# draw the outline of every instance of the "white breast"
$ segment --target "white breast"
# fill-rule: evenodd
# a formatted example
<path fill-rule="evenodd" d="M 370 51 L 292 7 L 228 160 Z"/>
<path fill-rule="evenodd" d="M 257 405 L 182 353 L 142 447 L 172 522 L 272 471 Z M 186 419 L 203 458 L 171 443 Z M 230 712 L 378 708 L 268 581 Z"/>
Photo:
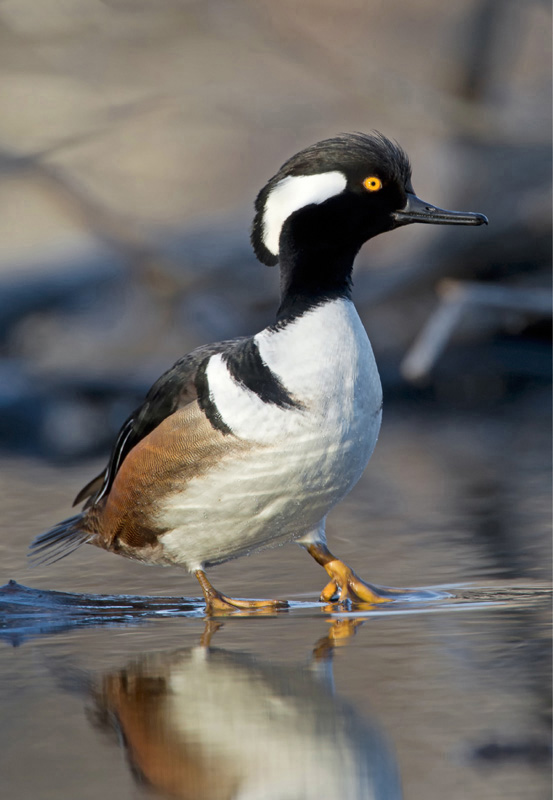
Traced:
<path fill-rule="evenodd" d="M 255 549 L 302 536 L 317 527 L 333 505 L 343 498 L 359 479 L 374 449 L 381 422 L 381 386 L 370 343 L 352 302 L 342 299 L 322 304 L 280 329 L 266 329 L 255 337 L 261 358 L 302 407 L 290 409 L 267 403 L 232 379 L 221 356 L 212 356 L 206 371 L 211 395 L 222 418 L 236 436 L 251 442 L 253 446 L 236 461 L 228 461 L 187 485 L 182 494 L 172 497 L 165 506 L 162 522 L 174 529 L 161 539 L 172 561 L 177 560 L 193 569 L 207 563 L 217 563 Z"/>
<path fill-rule="evenodd" d="M 354 427 L 365 428 L 365 424 L 382 406 L 382 392 L 379 376 L 369 340 L 353 303 L 349 300 L 339 299 L 322 305 L 307 313 L 280 331 L 266 329 L 256 336 L 261 357 L 280 379 L 288 391 L 306 405 L 314 415 L 325 422 L 325 429 L 333 430 L 346 439 Z"/>
<path fill-rule="evenodd" d="M 353 304 L 347 300 L 341 299 L 327 303 L 308 312 L 281 329 L 267 328 L 255 337 L 261 358 L 279 379 L 289 393 L 304 406 L 304 410 L 293 410 L 266 403 L 256 394 L 246 390 L 231 377 L 220 354 L 212 357 L 208 365 L 207 376 L 212 397 L 223 420 L 238 437 L 268 444 L 280 436 L 296 433 L 324 423 L 323 435 L 347 439 L 354 428 L 364 428 L 367 421 L 380 409 L 382 401 L 381 385 L 369 340 Z"/>

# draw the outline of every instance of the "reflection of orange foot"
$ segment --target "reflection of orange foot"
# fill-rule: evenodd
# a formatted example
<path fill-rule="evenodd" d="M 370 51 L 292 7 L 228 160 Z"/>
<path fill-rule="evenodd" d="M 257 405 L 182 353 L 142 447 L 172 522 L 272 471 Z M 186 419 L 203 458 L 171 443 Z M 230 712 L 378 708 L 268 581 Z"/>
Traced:
<path fill-rule="evenodd" d="M 360 603 L 373 605 L 389 601 L 402 595 L 402 591 L 371 585 L 361 580 L 345 563 L 338 559 L 323 545 L 309 545 L 308 551 L 316 561 L 324 567 L 331 579 L 321 593 L 320 600 L 324 602 L 334 602 L 354 604 Z"/>
<path fill-rule="evenodd" d="M 205 621 L 204 631 L 201 637 L 200 642 L 200 647 L 208 649 L 211 647 L 211 641 L 213 636 L 219 629 L 223 627 L 223 623 L 217 621 L 210 618 Z"/>
<path fill-rule="evenodd" d="M 288 607 L 288 602 L 279 600 L 244 600 L 227 597 L 215 589 L 208 580 L 203 570 L 197 570 L 195 574 L 202 588 L 206 603 L 206 613 L 209 615 L 226 614 L 238 611 L 258 610 L 268 612 L 286 608 Z"/>
<path fill-rule="evenodd" d="M 330 628 L 328 632 L 328 639 L 336 645 L 340 645 L 344 643 L 355 635 L 357 628 L 365 622 L 365 619 L 361 618 L 354 619 L 350 618 L 344 618 L 340 619 L 334 619 L 330 620 Z"/>
<path fill-rule="evenodd" d="M 362 618 L 344 618 L 329 620 L 331 626 L 327 635 L 321 638 L 316 644 L 313 651 L 313 657 L 315 661 L 323 661 L 329 658 L 337 646 L 341 646 L 345 644 L 355 635 L 357 627 L 363 624 L 366 620 Z"/>

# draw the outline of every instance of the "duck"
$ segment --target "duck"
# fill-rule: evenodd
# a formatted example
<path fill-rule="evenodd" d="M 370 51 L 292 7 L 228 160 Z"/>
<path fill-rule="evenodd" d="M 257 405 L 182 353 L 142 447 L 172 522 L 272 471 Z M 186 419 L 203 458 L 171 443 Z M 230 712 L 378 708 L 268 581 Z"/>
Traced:
<path fill-rule="evenodd" d="M 122 425 L 104 470 L 79 492 L 73 505 L 84 503 L 82 510 L 34 539 L 30 546 L 31 563 L 53 563 L 86 543 L 151 565 L 180 565 L 199 580 L 208 616 L 255 609 L 275 610 L 288 606 L 287 601 L 232 598 L 215 589 L 205 570 L 234 558 L 294 541 L 323 567 L 328 576 L 319 601 L 349 606 L 393 600 L 393 591 L 364 581 L 327 547 L 325 525 L 328 513 L 345 498 L 363 474 L 377 442 L 382 419 L 382 388 L 371 344 L 352 300 L 352 275 L 355 258 L 363 245 L 375 236 L 412 223 L 480 226 L 488 222 L 483 213 L 448 211 L 421 200 L 413 191 L 411 161 L 398 143 L 377 132 L 340 134 L 308 146 L 287 160 L 257 195 L 250 243 L 261 264 L 280 267 L 280 302 L 275 321 L 257 334 L 204 345 L 182 357 L 152 385 L 143 402 Z"/>

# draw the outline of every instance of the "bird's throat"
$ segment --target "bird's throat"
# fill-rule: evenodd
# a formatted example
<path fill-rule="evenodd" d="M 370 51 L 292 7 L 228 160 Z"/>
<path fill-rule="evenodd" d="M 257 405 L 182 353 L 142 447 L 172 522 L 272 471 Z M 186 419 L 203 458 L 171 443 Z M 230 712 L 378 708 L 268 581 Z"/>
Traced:
<path fill-rule="evenodd" d="M 277 316 L 278 321 L 303 313 L 310 308 L 332 299 L 343 297 L 350 298 L 351 294 L 353 264 L 356 252 L 336 252 L 333 248 L 315 247 L 310 249 L 283 248 L 280 254 L 280 279 L 281 301 Z"/>

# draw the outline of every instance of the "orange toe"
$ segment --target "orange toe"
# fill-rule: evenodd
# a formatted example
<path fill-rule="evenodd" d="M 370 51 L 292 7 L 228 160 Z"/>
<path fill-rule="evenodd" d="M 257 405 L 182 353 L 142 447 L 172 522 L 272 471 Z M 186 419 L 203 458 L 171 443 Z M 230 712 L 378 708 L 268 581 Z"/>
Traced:
<path fill-rule="evenodd" d="M 310 554 L 328 573 L 330 580 L 321 593 L 320 600 L 325 603 L 334 602 L 345 604 L 367 604 L 374 605 L 389 601 L 402 595 L 402 591 L 372 585 L 361 580 L 350 567 L 332 554 L 324 544 L 319 543 L 310 545 L 307 549 Z"/>
<path fill-rule="evenodd" d="M 197 570 L 195 574 L 202 588 L 204 594 L 206 605 L 206 614 L 211 615 L 227 614 L 239 611 L 258 611 L 268 613 L 288 607 L 288 602 L 280 600 L 246 600 L 227 597 L 214 588 L 208 580 L 203 570 Z"/>
<path fill-rule="evenodd" d="M 231 598 L 216 592 L 217 595 L 206 598 L 206 613 L 211 614 L 227 613 L 229 612 L 249 610 L 261 610 L 272 611 L 287 608 L 289 604 L 285 601 L 279 600 L 247 600 Z"/>
<path fill-rule="evenodd" d="M 338 595 L 338 603 L 360 603 L 377 604 L 389 601 L 393 599 L 389 590 L 372 585 L 363 581 L 343 562 L 338 559 L 334 559 L 325 565 L 325 569 L 331 577 L 331 581 L 325 588 L 320 598 L 324 601 L 329 601 Z M 334 586 L 336 587 L 333 594 L 328 596 Z"/>

